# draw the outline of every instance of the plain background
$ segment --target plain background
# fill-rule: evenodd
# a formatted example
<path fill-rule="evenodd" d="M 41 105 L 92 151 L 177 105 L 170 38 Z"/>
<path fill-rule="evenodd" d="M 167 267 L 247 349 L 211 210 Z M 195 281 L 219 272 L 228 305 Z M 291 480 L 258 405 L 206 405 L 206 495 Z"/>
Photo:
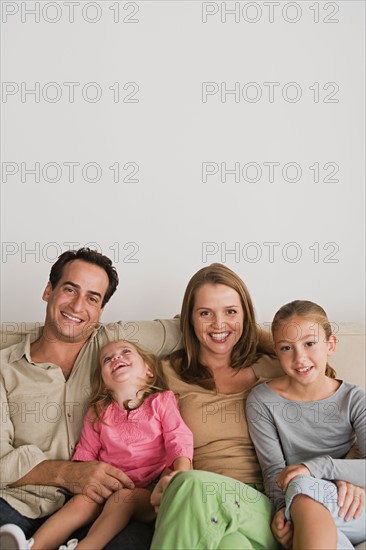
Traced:
<path fill-rule="evenodd" d="M 269 322 L 280 305 L 297 298 L 315 300 L 326 309 L 332 321 L 362 321 L 364 317 L 364 196 L 365 4 L 361 1 L 315 2 L 205 2 L 193 1 L 79 2 L 2 2 L 2 128 L 1 315 L 3 321 L 44 320 L 44 304 L 40 299 L 52 264 L 61 251 L 89 243 L 112 258 L 120 274 L 121 285 L 104 312 L 103 320 L 166 318 L 179 312 L 186 283 L 196 270 L 213 262 L 223 262 L 242 276 L 252 295 L 260 322 Z"/>

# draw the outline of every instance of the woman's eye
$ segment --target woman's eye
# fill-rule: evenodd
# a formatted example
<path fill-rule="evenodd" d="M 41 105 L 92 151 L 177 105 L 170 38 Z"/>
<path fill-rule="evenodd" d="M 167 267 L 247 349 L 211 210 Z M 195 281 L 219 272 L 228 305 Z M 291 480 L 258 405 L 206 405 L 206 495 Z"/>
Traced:
<path fill-rule="evenodd" d="M 283 346 L 280 348 L 280 352 L 281 351 L 285 352 L 290 350 L 290 346 Z"/>
<path fill-rule="evenodd" d="M 233 309 L 229 309 L 227 313 L 230 315 L 233 315 L 237 313 L 237 311 Z"/>
<path fill-rule="evenodd" d="M 210 315 L 210 312 L 206 311 L 202 311 L 201 313 L 200 311 L 200 315 L 201 317 L 205 317 Z"/>
<path fill-rule="evenodd" d="M 310 342 L 308 342 L 305 344 L 309 347 L 311 347 L 315 345 L 317 343 L 313 341 Z"/>

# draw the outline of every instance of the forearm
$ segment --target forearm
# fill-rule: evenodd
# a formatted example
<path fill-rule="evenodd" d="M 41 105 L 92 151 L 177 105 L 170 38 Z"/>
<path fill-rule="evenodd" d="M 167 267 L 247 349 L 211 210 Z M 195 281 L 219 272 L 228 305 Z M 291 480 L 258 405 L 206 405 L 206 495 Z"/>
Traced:
<path fill-rule="evenodd" d="M 318 478 L 332 480 L 343 480 L 358 486 L 365 487 L 366 467 L 366 459 L 360 459 L 351 460 L 345 459 L 334 459 L 329 456 L 322 456 L 302 463 L 309 469 L 312 476 Z"/>
<path fill-rule="evenodd" d="M 26 474 L 16 481 L 10 484 L 9 487 L 19 487 L 25 485 L 44 485 L 62 487 L 72 490 L 70 487 L 73 483 L 72 479 L 73 477 L 72 473 L 73 465 L 72 461 L 45 460 L 38 464 Z"/>

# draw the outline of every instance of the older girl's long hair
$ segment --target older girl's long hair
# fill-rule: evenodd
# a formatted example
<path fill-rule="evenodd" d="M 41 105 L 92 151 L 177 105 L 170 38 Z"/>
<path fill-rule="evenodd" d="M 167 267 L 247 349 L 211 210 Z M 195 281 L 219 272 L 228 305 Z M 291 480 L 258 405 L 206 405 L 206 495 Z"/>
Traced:
<path fill-rule="evenodd" d="M 332 329 L 325 310 L 319 305 L 313 302 L 304 300 L 297 300 L 284 305 L 280 308 L 275 315 L 271 326 L 272 336 L 274 336 L 274 333 L 279 330 L 284 323 L 295 317 L 301 317 L 312 321 L 322 327 L 326 336 L 326 341 L 328 341 L 332 335 Z M 327 362 L 325 373 L 329 378 L 336 378 L 336 372 Z"/>
<path fill-rule="evenodd" d="M 200 343 L 195 333 L 192 322 L 192 316 L 197 290 L 206 284 L 224 285 L 236 291 L 239 295 L 244 314 L 243 331 L 231 354 L 231 368 L 236 369 L 244 368 L 253 364 L 261 355 L 257 352 L 258 334 L 252 301 L 247 287 L 237 274 L 227 267 L 219 263 L 215 263 L 200 270 L 192 276 L 188 284 L 184 295 L 181 312 L 181 328 L 185 349 L 173 353 L 170 358 L 171 363 L 176 372 L 187 382 L 197 384 L 207 389 L 214 389 L 215 385 L 212 374 L 208 367 L 201 364 L 199 360 Z"/>
<path fill-rule="evenodd" d="M 161 361 L 153 354 L 147 352 L 137 345 L 127 340 L 121 340 L 136 349 L 138 353 L 143 360 L 148 365 L 154 377 L 149 378 L 149 383 L 144 386 L 138 391 L 136 396 L 140 402 L 138 407 L 145 401 L 147 397 L 155 393 L 166 391 L 168 388 L 165 377 L 163 373 Z M 92 426 L 97 422 L 103 422 L 103 415 L 108 406 L 115 401 L 112 391 L 106 387 L 101 375 L 101 365 L 99 361 L 98 367 L 93 374 L 91 384 L 91 395 L 89 401 L 89 407 L 92 413 L 91 416 Z M 131 410 L 128 405 L 128 401 L 123 404 L 128 412 Z"/>

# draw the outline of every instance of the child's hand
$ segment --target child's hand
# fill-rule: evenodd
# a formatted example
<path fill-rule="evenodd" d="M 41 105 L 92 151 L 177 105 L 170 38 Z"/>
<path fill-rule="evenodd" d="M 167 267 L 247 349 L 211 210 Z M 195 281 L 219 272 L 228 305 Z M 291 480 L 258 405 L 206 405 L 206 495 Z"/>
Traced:
<path fill-rule="evenodd" d="M 279 543 L 286 549 L 290 549 L 292 546 L 293 531 L 293 527 L 291 521 L 287 521 L 285 517 L 285 509 L 283 508 L 276 513 L 272 521 L 271 528 L 274 536 Z"/>
<path fill-rule="evenodd" d="M 279 488 L 280 488 L 285 492 L 287 489 L 288 485 L 293 478 L 297 476 L 304 475 L 311 475 L 307 467 L 302 464 L 286 466 L 276 478 L 276 482 Z"/>

